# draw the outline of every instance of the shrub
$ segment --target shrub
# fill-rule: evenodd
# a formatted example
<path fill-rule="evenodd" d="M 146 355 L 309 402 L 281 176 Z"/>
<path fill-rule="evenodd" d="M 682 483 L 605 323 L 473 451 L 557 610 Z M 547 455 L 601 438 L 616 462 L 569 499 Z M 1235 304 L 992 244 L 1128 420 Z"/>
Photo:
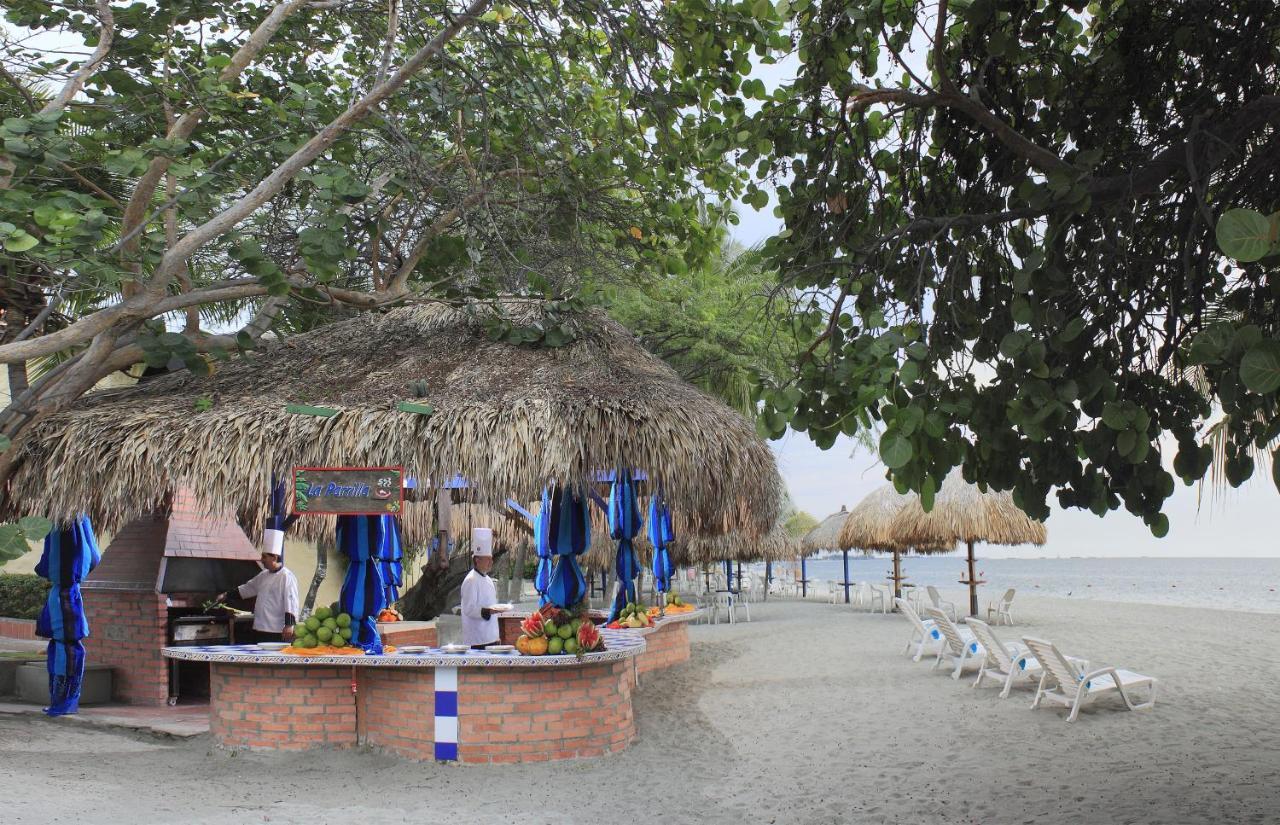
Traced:
<path fill-rule="evenodd" d="M 49 581 L 32 574 L 0 574 L 0 616 L 25 619 L 37 619 L 46 600 L 51 585 Z"/>

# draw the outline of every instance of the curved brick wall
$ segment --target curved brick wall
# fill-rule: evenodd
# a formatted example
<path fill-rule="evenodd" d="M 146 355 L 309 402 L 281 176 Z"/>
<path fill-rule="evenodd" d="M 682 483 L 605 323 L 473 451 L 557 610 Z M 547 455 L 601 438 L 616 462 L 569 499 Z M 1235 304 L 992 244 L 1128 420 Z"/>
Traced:
<path fill-rule="evenodd" d="M 636 660 L 637 674 L 641 676 L 652 671 L 662 669 L 686 661 L 691 657 L 687 622 L 661 624 L 655 631 L 645 636 L 646 650 Z"/>
<path fill-rule="evenodd" d="M 280 750 L 304 750 L 316 748 L 350 747 L 356 744 L 356 709 L 352 689 L 352 668 L 251 665 L 210 663 L 210 729 L 215 740 L 224 746 Z"/>

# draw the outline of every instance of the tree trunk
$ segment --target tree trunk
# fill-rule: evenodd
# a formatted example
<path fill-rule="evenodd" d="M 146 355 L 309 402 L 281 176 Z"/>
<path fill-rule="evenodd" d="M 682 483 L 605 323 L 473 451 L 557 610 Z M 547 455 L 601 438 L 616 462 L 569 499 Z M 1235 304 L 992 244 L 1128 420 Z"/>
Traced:
<path fill-rule="evenodd" d="M 317 562 L 314 574 L 302 607 L 302 615 L 298 618 L 305 618 L 311 614 L 318 591 L 327 573 L 327 550 L 321 542 L 317 547 Z"/>

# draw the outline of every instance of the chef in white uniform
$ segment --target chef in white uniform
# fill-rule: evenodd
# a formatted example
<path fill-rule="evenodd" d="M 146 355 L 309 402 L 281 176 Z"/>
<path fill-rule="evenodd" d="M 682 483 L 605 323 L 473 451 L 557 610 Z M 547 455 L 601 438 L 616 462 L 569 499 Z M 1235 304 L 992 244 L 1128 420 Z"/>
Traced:
<path fill-rule="evenodd" d="M 291 641 L 294 637 L 294 627 L 299 611 L 299 591 L 296 576 L 283 565 L 283 531 L 267 529 L 264 533 L 264 546 L 259 560 L 263 570 L 248 582 L 238 587 L 237 592 L 241 598 L 255 598 L 253 628 L 257 641 Z M 226 601 L 227 593 L 216 596 L 217 601 Z"/>
<path fill-rule="evenodd" d="M 495 581 L 488 575 L 493 566 L 492 549 L 492 531 L 488 528 L 473 528 L 471 542 L 473 566 L 461 584 L 461 608 L 462 642 L 474 648 L 480 648 L 499 642 L 500 634 L 497 612 L 488 608 L 497 602 Z"/>

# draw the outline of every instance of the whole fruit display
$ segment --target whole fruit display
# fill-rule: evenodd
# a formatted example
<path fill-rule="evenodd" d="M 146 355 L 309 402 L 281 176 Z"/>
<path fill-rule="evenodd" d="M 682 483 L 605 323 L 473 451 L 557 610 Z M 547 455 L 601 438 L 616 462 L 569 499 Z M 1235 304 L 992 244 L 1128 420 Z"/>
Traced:
<path fill-rule="evenodd" d="M 332 613 L 329 607 L 322 606 L 317 608 L 316 609 L 313 615 L 322 622 L 331 617 Z"/>
<path fill-rule="evenodd" d="M 568 639 L 576 633 L 576 630 L 572 624 L 564 625 L 558 628 L 557 635 L 562 640 Z"/>
<path fill-rule="evenodd" d="M 550 655 L 559 655 L 563 650 L 565 640 L 558 635 L 554 636 L 548 637 L 547 652 Z"/>
<path fill-rule="evenodd" d="M 305 624 L 308 630 L 313 632 L 319 629 L 322 623 L 320 619 L 313 615 L 306 620 Z"/>

